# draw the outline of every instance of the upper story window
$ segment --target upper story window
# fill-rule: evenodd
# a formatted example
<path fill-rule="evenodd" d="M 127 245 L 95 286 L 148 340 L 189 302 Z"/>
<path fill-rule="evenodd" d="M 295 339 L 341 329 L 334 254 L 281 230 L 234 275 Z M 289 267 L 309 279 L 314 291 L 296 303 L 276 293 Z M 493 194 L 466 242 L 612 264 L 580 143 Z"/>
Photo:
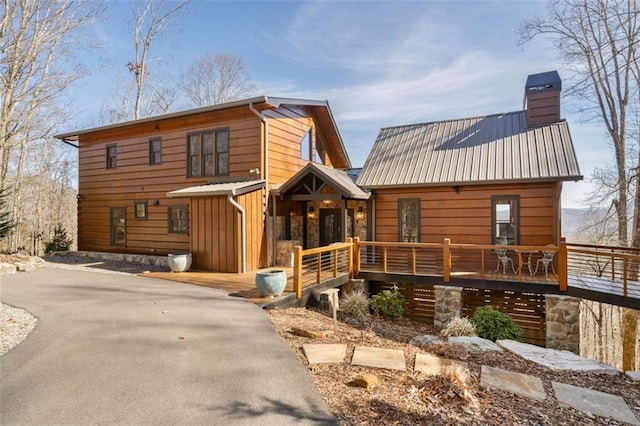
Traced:
<path fill-rule="evenodd" d="M 313 152 L 311 144 L 312 144 L 312 128 L 310 128 L 305 134 L 303 138 L 300 143 L 300 159 L 307 161 L 311 161 L 312 152 Z"/>
<path fill-rule="evenodd" d="M 155 138 L 150 140 L 149 141 L 149 165 L 157 165 L 162 163 L 162 138 Z"/>
<path fill-rule="evenodd" d="M 398 224 L 399 230 L 398 241 L 405 242 L 420 242 L 420 199 L 398 199 Z"/>
<path fill-rule="evenodd" d="M 116 168 L 117 164 L 117 146 L 114 144 L 110 145 L 106 145 L 106 168 L 108 169 L 112 169 Z"/>
<path fill-rule="evenodd" d="M 492 244 L 516 245 L 520 245 L 520 230 L 519 226 L 520 222 L 520 200 L 519 196 L 492 196 Z"/>
<path fill-rule="evenodd" d="M 216 130 L 187 134 L 187 175 L 190 177 L 195 177 L 225 175 L 229 174 L 229 129 L 220 129 Z"/>

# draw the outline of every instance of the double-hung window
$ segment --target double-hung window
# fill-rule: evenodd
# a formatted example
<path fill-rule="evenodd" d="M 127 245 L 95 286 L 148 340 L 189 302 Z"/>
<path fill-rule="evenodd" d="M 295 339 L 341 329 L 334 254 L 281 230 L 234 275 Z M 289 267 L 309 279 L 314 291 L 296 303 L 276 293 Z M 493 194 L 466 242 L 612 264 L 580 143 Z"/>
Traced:
<path fill-rule="evenodd" d="M 188 205 L 174 205 L 168 207 L 168 233 L 181 234 L 188 234 Z"/>
<path fill-rule="evenodd" d="M 229 129 L 220 129 L 187 134 L 187 176 L 192 177 L 215 176 L 225 175 L 229 174 Z"/>
<path fill-rule="evenodd" d="M 106 168 L 109 169 L 115 169 L 117 165 L 117 147 L 115 144 L 111 144 L 106 146 Z"/>
<path fill-rule="evenodd" d="M 153 139 L 149 140 L 149 165 L 158 165 L 162 163 L 162 139 L 158 138 Z"/>
<path fill-rule="evenodd" d="M 492 244 L 516 245 L 520 245 L 520 200 L 519 196 L 492 196 Z"/>

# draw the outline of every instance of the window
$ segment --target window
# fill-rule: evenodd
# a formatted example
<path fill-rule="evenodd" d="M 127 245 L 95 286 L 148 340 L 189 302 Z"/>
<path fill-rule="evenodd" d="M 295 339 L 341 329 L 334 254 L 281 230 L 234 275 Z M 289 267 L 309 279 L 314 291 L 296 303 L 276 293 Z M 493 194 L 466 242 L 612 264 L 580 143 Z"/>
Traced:
<path fill-rule="evenodd" d="M 107 145 L 106 148 L 106 168 L 108 169 L 112 169 L 116 168 L 117 162 L 117 147 L 114 143 L 114 145 Z"/>
<path fill-rule="evenodd" d="M 519 219 L 519 196 L 492 196 L 492 244 L 520 245 Z"/>
<path fill-rule="evenodd" d="M 111 245 L 124 246 L 126 245 L 126 207 L 110 207 L 110 241 Z"/>
<path fill-rule="evenodd" d="M 420 199 L 398 199 L 398 220 L 399 228 L 398 241 L 405 242 L 420 242 Z"/>
<path fill-rule="evenodd" d="M 225 175 L 229 175 L 229 132 L 227 128 L 223 130 L 210 131 L 188 134 L 187 137 L 187 150 L 188 154 L 187 163 L 187 175 L 190 177 Z"/>
<path fill-rule="evenodd" d="M 148 206 L 147 201 L 135 201 L 134 204 L 134 216 L 136 220 L 147 220 L 147 208 Z"/>
<path fill-rule="evenodd" d="M 149 142 L 149 165 L 157 165 L 162 163 L 162 140 L 158 138 L 156 139 L 151 139 Z"/>
<path fill-rule="evenodd" d="M 168 206 L 168 233 L 188 234 L 188 205 L 177 205 L 175 206 Z"/>
<path fill-rule="evenodd" d="M 310 157 L 311 153 L 310 146 L 311 140 L 310 135 L 310 131 L 306 132 L 302 139 L 300 143 L 300 159 L 307 161 L 310 161 Z"/>

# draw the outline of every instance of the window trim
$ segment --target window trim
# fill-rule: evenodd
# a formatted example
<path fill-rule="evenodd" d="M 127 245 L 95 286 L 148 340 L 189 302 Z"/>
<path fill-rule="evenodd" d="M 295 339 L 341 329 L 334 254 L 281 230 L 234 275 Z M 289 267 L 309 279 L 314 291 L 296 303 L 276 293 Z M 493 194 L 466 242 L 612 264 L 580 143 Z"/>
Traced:
<path fill-rule="evenodd" d="M 135 220 L 148 220 L 148 202 L 145 200 L 137 201 L 134 201 L 134 216 Z M 143 211 L 139 211 L 139 206 L 142 210 Z"/>
<path fill-rule="evenodd" d="M 402 209 L 403 205 L 411 203 L 417 203 L 418 208 L 417 221 L 416 225 L 417 229 L 416 241 L 413 242 L 421 242 L 421 198 L 397 198 L 397 210 L 398 232 L 398 242 L 404 242 L 403 230 Z"/>
<path fill-rule="evenodd" d="M 180 205 L 169 205 L 167 208 L 167 234 L 176 234 L 189 235 L 189 206 L 185 204 Z M 178 210 L 184 210 L 186 217 L 186 229 L 183 231 L 179 230 L 175 230 L 172 225 L 173 225 L 172 216 L 171 214 L 173 209 Z"/>
<path fill-rule="evenodd" d="M 496 214 L 496 206 L 499 201 L 507 201 L 508 203 L 515 202 L 515 227 L 514 225 L 515 232 L 514 245 L 521 245 L 521 216 L 520 195 L 493 195 L 491 198 L 491 241 L 492 245 L 497 245 L 501 244 L 497 241 L 496 232 L 497 219 Z"/>
<path fill-rule="evenodd" d="M 106 169 L 113 169 L 117 168 L 117 144 L 107 144 L 106 147 L 105 158 L 106 156 Z M 109 154 L 113 153 L 113 155 L 112 156 Z"/>
<path fill-rule="evenodd" d="M 228 176 L 230 173 L 230 143 L 231 145 L 230 131 L 230 127 L 224 127 L 220 128 L 191 132 L 186 133 L 186 178 L 196 178 L 222 176 Z M 202 141 L 205 134 L 213 134 L 214 152 L 214 157 L 213 161 L 214 165 L 214 174 L 204 174 L 205 167 Z M 200 136 L 200 150 L 199 154 L 200 168 L 201 173 L 198 175 L 192 175 L 192 162 L 190 146 L 190 138 L 194 136 Z M 228 140 L 227 151 L 219 151 L 217 142 L 218 134 L 226 131 Z M 221 173 L 220 174 L 218 160 L 221 153 L 227 153 L 227 173 Z"/>
<path fill-rule="evenodd" d="M 149 138 L 149 165 L 161 165 L 162 163 L 162 138 L 160 137 Z M 159 142 L 160 144 L 159 152 L 160 156 L 160 160 L 156 163 L 154 155 L 155 151 L 153 149 L 154 142 Z"/>

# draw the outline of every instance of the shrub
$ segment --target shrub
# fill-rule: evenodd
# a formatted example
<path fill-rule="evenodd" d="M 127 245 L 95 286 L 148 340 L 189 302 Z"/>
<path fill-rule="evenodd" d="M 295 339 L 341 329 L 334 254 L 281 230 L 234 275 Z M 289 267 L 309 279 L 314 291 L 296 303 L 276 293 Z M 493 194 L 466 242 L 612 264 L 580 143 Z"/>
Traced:
<path fill-rule="evenodd" d="M 371 298 L 371 305 L 375 313 L 388 320 L 391 320 L 399 318 L 403 315 L 404 311 L 403 304 L 403 298 L 397 287 L 395 284 L 391 290 L 384 290 Z"/>
<path fill-rule="evenodd" d="M 471 323 L 475 325 L 478 336 L 494 341 L 501 339 L 510 339 L 520 341 L 522 332 L 520 327 L 507 315 L 490 306 L 484 306 L 475 310 L 474 314 L 470 319 Z"/>
<path fill-rule="evenodd" d="M 58 251 L 68 251 L 70 248 L 72 243 L 72 239 L 68 237 L 67 233 L 62 224 L 58 223 L 54 229 L 54 234 L 51 240 L 46 243 L 45 249 L 45 253 L 48 253 Z"/>
<path fill-rule="evenodd" d="M 454 317 L 442 331 L 441 333 L 443 337 L 458 336 L 476 336 L 476 329 L 474 325 L 466 318 Z"/>
<path fill-rule="evenodd" d="M 340 305 L 340 310 L 348 315 L 358 319 L 364 318 L 369 316 L 369 301 L 367 296 L 362 289 L 357 289 L 348 293 L 347 293 L 341 298 Z"/>

